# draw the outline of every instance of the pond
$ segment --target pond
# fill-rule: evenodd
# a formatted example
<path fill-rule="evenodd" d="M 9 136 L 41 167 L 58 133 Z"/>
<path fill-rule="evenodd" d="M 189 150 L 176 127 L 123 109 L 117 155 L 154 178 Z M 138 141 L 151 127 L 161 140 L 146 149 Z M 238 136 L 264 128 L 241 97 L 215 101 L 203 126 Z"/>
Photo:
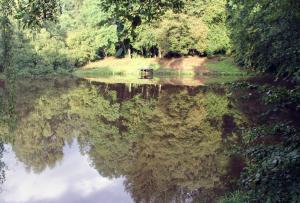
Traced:
<path fill-rule="evenodd" d="M 243 167 L 243 160 L 231 154 L 232 147 L 239 144 L 239 126 L 246 122 L 242 113 L 233 107 L 224 86 L 216 84 L 203 86 L 165 83 L 157 84 L 115 83 L 94 82 L 73 78 L 58 78 L 52 79 L 18 81 L 14 107 L 9 116 L 2 114 L 0 125 L 0 134 L 2 142 L 0 152 L 1 184 L 0 203 L 54 203 L 143 202 L 214 202 L 227 191 L 235 187 L 234 181 L 239 175 Z M 5 89 L 1 102 L 4 107 L 9 107 L 9 94 Z"/>

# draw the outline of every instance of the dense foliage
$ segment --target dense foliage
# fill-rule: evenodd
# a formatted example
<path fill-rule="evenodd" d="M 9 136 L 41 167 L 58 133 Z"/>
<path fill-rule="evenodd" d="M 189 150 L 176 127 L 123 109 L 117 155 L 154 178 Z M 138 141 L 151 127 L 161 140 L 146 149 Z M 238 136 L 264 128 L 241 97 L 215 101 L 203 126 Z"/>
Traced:
<path fill-rule="evenodd" d="M 238 182 L 240 190 L 228 195 L 219 202 L 223 203 L 228 202 L 298 202 L 300 197 L 299 189 L 300 185 L 299 173 L 300 169 L 300 153 L 299 149 L 300 139 L 299 118 L 300 112 L 300 96 L 298 88 L 292 89 L 287 89 L 283 87 L 261 86 L 251 83 L 244 82 L 239 84 L 234 84 L 233 88 L 235 96 L 239 95 L 241 99 L 242 104 L 235 104 L 250 117 L 252 127 L 243 130 L 242 137 L 242 145 L 236 150 L 245 157 L 247 164 Z M 255 105 L 258 107 L 256 111 L 250 110 L 248 105 Z"/>
<path fill-rule="evenodd" d="M 23 1 L 16 5 L 12 1 L 4 0 L 3 5 L 7 2 L 5 8 L 8 13 L 9 23 L 13 34 L 8 35 L 13 39 L 3 38 L 1 42 L 11 42 L 12 52 L 14 56 L 11 62 L 18 74 L 43 75 L 55 72 L 68 72 L 74 67 L 83 65 L 90 61 L 98 60 L 108 56 L 115 56 L 119 57 L 137 55 L 148 57 L 161 56 L 171 53 L 182 55 L 193 54 L 212 54 L 221 52 L 226 53 L 229 49 L 229 34 L 225 24 L 226 17 L 225 0 L 211 1 L 202 0 L 192 1 L 175 0 L 171 1 L 145 1 L 144 3 L 128 1 L 94 0 L 74 1 L 66 0 L 58 1 L 52 0 L 48 2 L 38 1 Z M 4 50 L 5 43 L 1 43 L 0 50 Z M 1 64 L 2 70 L 5 65 Z M 2 59 L 7 57 L 1 55 Z"/>
<path fill-rule="evenodd" d="M 299 130 L 285 123 L 273 125 L 257 127 L 252 129 L 248 132 L 249 140 L 246 144 L 250 146 L 246 153 L 247 157 L 250 161 L 250 165 L 246 169 L 242 177 L 242 188 L 245 189 L 246 193 L 251 202 L 259 201 L 268 202 L 297 202 L 300 197 L 299 189 L 300 185 L 299 171 L 300 169 L 299 165 L 300 161 L 300 137 Z M 275 141 L 279 139 L 283 140 L 279 144 Z M 275 142 L 272 146 L 267 142 Z M 257 145 L 252 145 L 257 142 L 261 143 Z"/>
<path fill-rule="evenodd" d="M 261 71 L 266 71 L 275 73 L 281 77 L 293 78 L 299 81 L 300 77 L 300 26 L 300 18 L 299 14 L 300 6 L 300 2 L 296 0 L 288 0 L 282 1 L 278 0 L 274 1 L 265 0 L 261 1 L 252 0 L 248 1 L 231 0 L 228 2 L 229 20 L 232 35 L 231 37 L 237 62 L 247 67 L 257 69 Z"/>
<path fill-rule="evenodd" d="M 227 0 L 217 0 L 219 1 L 211 0 L 198 0 L 196 1 L 187 1 L 186 4 L 184 13 L 190 16 L 200 19 L 208 28 L 207 39 L 206 43 L 207 49 L 206 47 L 205 51 L 208 55 L 216 53 L 226 53 L 226 52 L 230 53 L 230 48 L 231 50 L 229 35 L 229 30 L 226 25 L 227 15 L 226 6 Z"/>
<path fill-rule="evenodd" d="M 211 0 L 202 0 L 142 1 L 89 0 L 79 1 L 62 0 L 58 1 L 54 0 L 48 1 L 21 1 L 17 4 L 10 0 L 2 0 L 2 27 L 10 25 L 10 30 L 15 32 L 15 35 L 7 34 L 2 34 L 2 42 L 0 47 L 7 55 L 11 55 L 4 46 L 11 46 L 15 47 L 15 57 L 14 63 L 17 68 L 17 73 L 44 74 L 59 70 L 65 72 L 76 66 L 81 66 L 88 62 L 108 56 L 142 55 L 147 57 L 160 56 L 172 53 L 183 55 L 191 54 L 208 55 L 219 53 L 230 53 L 233 48 L 236 61 L 246 67 L 275 73 L 279 76 L 300 81 L 299 68 L 300 60 L 299 53 L 300 39 L 299 26 L 300 22 L 299 13 L 299 2 L 294 0 L 272 2 L 267 0 L 263 1 Z M 3 59 L 10 58 L 3 55 L 0 71 L 7 65 Z M 35 32 L 30 31 L 26 28 L 40 28 Z M 7 45 L 8 41 L 14 41 L 12 45 Z M 227 18 L 230 32 L 226 25 Z M 232 47 L 229 39 L 231 35 Z M 51 43 L 45 43 L 46 39 Z"/>
<path fill-rule="evenodd" d="M 121 41 L 130 54 L 132 48 L 140 54 L 147 56 L 160 55 L 161 52 L 167 53 L 172 52 L 183 55 L 190 53 L 195 54 L 211 54 L 221 52 L 226 53 L 229 49 L 229 34 L 225 25 L 226 19 L 226 0 L 210 1 L 205 0 L 187 1 L 181 1 L 177 0 L 171 1 L 158 1 L 157 5 L 152 2 L 148 1 L 142 3 L 129 3 L 125 1 L 121 3 L 119 1 L 103 0 L 101 5 L 103 5 L 106 11 L 110 11 L 112 18 L 116 23 L 122 35 Z M 109 4 L 113 5 L 108 7 Z"/>
<path fill-rule="evenodd" d="M 174 52 L 182 54 L 187 54 L 192 51 L 197 51 L 202 53 L 206 50 L 207 46 L 206 42 L 208 29 L 206 25 L 202 21 L 190 16 L 182 14 L 167 13 L 164 18 L 159 24 L 157 31 L 157 44 L 160 49 L 164 53 Z"/>
<path fill-rule="evenodd" d="M 109 22 L 110 21 L 108 13 L 102 12 L 99 6 L 99 1 L 95 0 L 86 0 L 76 7 L 74 2 L 69 4 L 74 5 L 72 8 L 68 8 L 63 14 L 60 18 L 60 24 L 66 35 L 65 41 L 67 46 L 69 50 L 69 57 L 74 61 L 76 66 L 84 65 L 87 61 L 92 61 L 98 59 L 100 59 L 106 56 L 115 54 L 115 45 L 118 41 L 117 30 L 117 26 Z"/>
<path fill-rule="evenodd" d="M 0 18 L 1 37 L 0 40 L 1 44 L 0 48 L 1 58 L 0 70 L 1 72 L 5 71 L 8 82 L 12 84 L 16 75 L 20 71 L 15 67 L 19 65 L 23 67 L 28 64 L 19 64 L 17 63 L 23 60 L 22 56 L 23 50 L 25 53 L 30 52 L 30 54 L 24 56 L 29 56 L 28 58 L 24 58 L 26 62 L 33 60 L 33 64 L 37 66 L 35 59 L 31 53 L 35 54 L 35 50 L 27 49 L 28 48 L 32 48 L 26 44 L 27 39 L 20 35 L 24 35 L 25 30 L 20 27 L 28 27 L 32 29 L 36 28 L 40 28 L 46 25 L 48 21 L 55 21 L 57 17 L 60 12 L 60 7 L 59 2 L 55 0 L 47 1 L 39 1 L 35 0 L 29 1 L 20 1 L 16 2 L 11 0 L 0 0 L 0 11 L 1 9 Z M 57 46 L 52 51 L 51 48 L 47 48 L 36 54 L 46 55 L 50 58 L 57 54 L 57 49 L 61 47 Z M 45 63 L 52 63 L 51 65 L 56 69 L 60 62 L 56 59 L 45 59 Z M 31 41 L 34 42 L 34 36 L 35 35 L 31 34 L 32 38 Z M 16 54 L 14 53 L 21 50 L 19 49 L 20 47 L 22 51 Z M 38 71 L 44 71 L 43 69 Z"/>

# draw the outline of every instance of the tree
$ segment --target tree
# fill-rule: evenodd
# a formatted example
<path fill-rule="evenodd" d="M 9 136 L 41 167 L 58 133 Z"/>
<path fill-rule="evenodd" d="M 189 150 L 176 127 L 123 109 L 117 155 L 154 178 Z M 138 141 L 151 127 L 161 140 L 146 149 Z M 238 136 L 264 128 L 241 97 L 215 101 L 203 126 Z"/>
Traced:
<path fill-rule="evenodd" d="M 173 52 L 181 54 L 188 54 L 190 51 L 195 50 L 203 53 L 206 49 L 207 29 L 206 25 L 204 25 L 202 21 L 184 14 L 176 14 L 169 12 L 164 17 L 164 18 L 158 26 L 159 28 L 157 32 L 158 46 L 164 53 Z"/>
<path fill-rule="evenodd" d="M 106 56 L 115 54 L 115 48 L 117 41 L 118 43 L 117 29 L 116 25 L 112 25 L 109 23 L 110 19 L 110 15 L 102 11 L 99 5 L 97 0 L 85 0 L 81 2 L 81 4 L 76 6 L 76 8 L 72 8 L 68 10 L 62 15 L 60 19 L 60 23 L 66 31 L 67 35 L 65 40 L 67 45 L 69 49 L 69 54 L 70 58 L 75 61 L 75 65 L 79 66 L 84 64 L 89 61 L 100 59 Z"/>
<path fill-rule="evenodd" d="M 300 49 L 300 30 L 299 28 L 300 20 L 299 16 L 300 2 L 295 0 L 277 1 L 267 1 L 269 0 L 257 1 L 253 0 L 245 1 L 230 0 L 228 3 L 229 23 L 231 30 L 231 38 L 233 45 L 235 57 L 236 60 L 239 64 L 249 68 L 253 68 L 265 72 L 271 72 L 280 77 L 284 77 L 299 81 L 300 79 Z"/>
<path fill-rule="evenodd" d="M 11 63 L 12 57 L 12 41 L 13 31 L 11 22 L 10 17 L 21 20 L 25 26 L 30 27 L 40 27 L 44 22 L 48 20 L 52 21 L 57 19 L 57 15 L 59 14 L 60 10 L 60 6 L 59 1 L 55 0 L 44 1 L 34 0 L 28 0 L 30 1 L 22 0 L 17 3 L 12 0 L 0 0 L 0 9 L 1 15 L 0 13 L 1 23 L 0 25 L 1 29 L 1 37 L 3 44 L 3 60 L 2 71 L 6 69 L 6 74 L 9 81 L 13 81 L 13 78 L 16 73 L 15 73 Z"/>
<path fill-rule="evenodd" d="M 222 53 L 229 51 L 230 47 L 229 31 L 226 24 L 227 15 L 226 10 L 226 6 L 227 0 L 196 0 L 194 1 L 187 1 L 184 7 L 184 13 L 190 16 L 195 17 L 202 20 L 202 21 L 208 28 L 207 39 L 207 43 L 206 41 L 207 46 L 205 51 L 207 54 Z"/>
<path fill-rule="evenodd" d="M 136 37 L 133 43 L 132 44 L 134 49 L 138 50 L 142 56 L 154 56 L 156 55 L 155 50 L 158 45 L 157 36 L 157 27 L 156 27 L 152 24 L 143 24 L 136 29 L 136 33 L 137 33 Z"/>
<path fill-rule="evenodd" d="M 46 21 L 53 21 L 57 20 L 58 15 L 61 13 L 61 5 L 59 0 L 21 0 L 15 6 L 16 13 L 15 16 L 16 18 L 21 20 L 24 25 L 28 27 L 42 27 L 42 26 L 45 22 Z"/>
<path fill-rule="evenodd" d="M 104 26 L 100 28 L 96 28 L 88 27 L 79 29 L 79 30 L 68 33 L 68 36 L 66 40 L 68 46 L 70 50 L 70 54 L 74 61 L 76 59 L 76 65 L 84 65 L 87 61 L 91 61 L 102 58 L 108 55 L 111 55 L 115 53 L 115 43 L 117 42 L 116 27 L 112 25 L 113 26 Z"/>
<path fill-rule="evenodd" d="M 121 51 L 126 52 L 125 50 L 127 49 L 128 54 L 131 55 L 131 44 L 135 41 L 136 37 L 136 30 L 140 25 L 154 21 L 160 19 L 165 12 L 169 10 L 177 11 L 181 10 L 184 4 L 185 0 L 175 0 L 165 1 L 157 0 L 153 1 L 151 0 L 147 0 L 142 2 L 137 0 L 132 1 L 126 0 L 127 1 L 111 0 L 101 0 L 100 3 L 102 9 L 106 12 L 112 14 L 112 21 L 118 26 L 120 45 Z"/>

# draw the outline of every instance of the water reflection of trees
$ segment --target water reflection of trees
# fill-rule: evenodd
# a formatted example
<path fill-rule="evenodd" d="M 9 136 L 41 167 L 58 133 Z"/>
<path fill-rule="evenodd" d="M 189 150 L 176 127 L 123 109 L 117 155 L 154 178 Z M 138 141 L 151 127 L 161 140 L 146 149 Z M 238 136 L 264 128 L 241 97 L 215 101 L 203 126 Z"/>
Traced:
<path fill-rule="evenodd" d="M 187 91 L 163 92 L 158 99 L 143 100 L 139 95 L 121 104 L 120 112 L 121 128 L 120 132 L 103 135 L 96 130 L 96 134 L 89 136 L 91 147 L 88 151 L 94 165 L 102 175 L 113 177 L 122 175 L 126 177 L 126 188 L 137 202 L 169 202 L 183 199 L 186 191 L 198 189 L 210 191 L 225 189 L 221 179 L 226 173 L 228 158 L 226 154 L 226 141 L 222 139 L 223 127 L 223 115 L 235 115 L 228 107 L 228 101 L 225 96 L 221 96 L 211 92 L 198 94 L 191 96 Z M 233 139 L 233 135 L 227 137 Z"/>
<path fill-rule="evenodd" d="M 70 143 L 75 134 L 78 138 L 82 152 L 88 154 L 92 164 L 102 176 L 109 177 L 126 176 L 125 186 L 136 202 L 179 202 L 187 197 L 187 192 L 196 190 L 201 194 L 209 194 L 205 199 L 212 199 L 216 192 L 211 191 L 221 191 L 225 188 L 222 178 L 227 173 L 228 159 L 226 154 L 228 139 L 234 140 L 233 131 L 228 131 L 230 135 L 224 136 L 224 116 L 236 119 L 236 115 L 229 107 L 229 102 L 225 96 L 208 89 L 168 88 L 157 89 L 153 87 L 147 88 L 155 92 L 154 97 L 145 99 L 143 87 L 136 87 L 129 96 L 120 96 L 120 88 L 115 86 L 108 87 L 103 85 L 93 86 L 87 85 L 67 87 L 60 90 L 59 94 L 54 90 L 58 88 L 49 88 L 35 99 L 26 96 L 31 102 L 18 110 L 22 118 L 18 120 L 18 124 L 12 145 L 17 157 L 21 161 L 32 171 L 41 172 L 47 167 L 53 167 L 63 156 L 63 147 L 66 143 Z"/>
<path fill-rule="evenodd" d="M 28 91 L 24 92 L 19 90 L 17 94 L 18 99 L 17 103 L 18 117 L 17 125 L 13 132 L 7 132 L 6 138 L 10 143 L 18 159 L 25 164 L 26 168 L 37 173 L 41 172 L 48 167 L 53 168 L 58 161 L 62 160 L 63 156 L 63 148 L 66 143 L 71 143 L 75 135 L 88 135 L 92 129 L 96 131 L 103 131 L 107 125 L 105 123 L 116 119 L 112 114 L 113 110 L 109 101 L 99 96 L 96 86 L 91 88 L 85 86 L 74 88 L 74 86 L 65 88 L 59 88 L 60 92 L 56 92 L 57 88 L 46 83 L 45 90 L 41 92 L 39 89 L 31 95 Z M 111 131 L 110 127 L 106 130 Z M 65 85 L 64 83 L 59 85 Z"/>
<path fill-rule="evenodd" d="M 144 200 L 149 203 L 150 197 L 144 199 L 145 194 L 152 196 L 152 198 L 163 198 L 165 192 L 172 193 L 171 189 L 176 191 L 181 188 L 192 190 L 199 188 L 210 189 L 216 187 L 222 187 L 220 180 L 221 176 L 225 173 L 226 159 L 219 130 L 211 125 L 208 119 L 209 115 L 209 107 L 204 105 L 208 104 L 204 96 L 200 94 L 194 97 L 190 97 L 185 92 L 174 95 L 172 98 L 167 94 L 162 96 L 153 110 L 141 123 L 145 127 L 143 132 L 137 132 L 134 127 L 129 126 L 129 134 L 138 134 L 141 138 L 135 150 L 134 163 L 127 176 L 128 182 L 127 187 L 134 195 L 139 200 Z M 214 106 L 223 108 L 219 111 L 226 111 L 226 107 L 222 106 L 222 99 L 217 97 L 221 102 Z M 208 98 L 215 95 L 204 95 Z"/>
<path fill-rule="evenodd" d="M 4 151 L 5 149 L 4 145 L 4 141 L 9 138 L 9 136 L 14 129 L 16 121 L 15 104 L 15 96 L 16 92 L 15 77 L 14 70 L 9 64 L 9 59 L 6 59 L 4 63 L 6 68 L 5 73 L 6 77 L 6 81 L 4 80 L 0 80 L 0 187 L 5 181 L 5 164 L 3 160 Z"/>

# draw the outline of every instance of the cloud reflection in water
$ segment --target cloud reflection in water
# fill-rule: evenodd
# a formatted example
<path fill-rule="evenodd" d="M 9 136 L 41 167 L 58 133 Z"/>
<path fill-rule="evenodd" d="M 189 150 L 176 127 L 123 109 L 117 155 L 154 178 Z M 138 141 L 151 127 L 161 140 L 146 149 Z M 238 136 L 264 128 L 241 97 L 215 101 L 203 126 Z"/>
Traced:
<path fill-rule="evenodd" d="M 25 165 L 17 160 L 14 153 L 9 145 L 6 145 L 5 162 L 7 167 L 6 178 L 0 198 L 0 203 L 80 203 L 85 202 L 92 203 L 107 202 L 105 203 L 116 202 L 132 202 L 130 195 L 124 191 L 123 178 L 111 179 L 100 176 L 97 171 L 90 166 L 88 156 L 85 156 L 80 153 L 78 144 L 75 140 L 72 145 L 64 147 L 64 159 L 52 169 L 48 168 L 38 175 L 32 172 L 26 171 Z"/>

